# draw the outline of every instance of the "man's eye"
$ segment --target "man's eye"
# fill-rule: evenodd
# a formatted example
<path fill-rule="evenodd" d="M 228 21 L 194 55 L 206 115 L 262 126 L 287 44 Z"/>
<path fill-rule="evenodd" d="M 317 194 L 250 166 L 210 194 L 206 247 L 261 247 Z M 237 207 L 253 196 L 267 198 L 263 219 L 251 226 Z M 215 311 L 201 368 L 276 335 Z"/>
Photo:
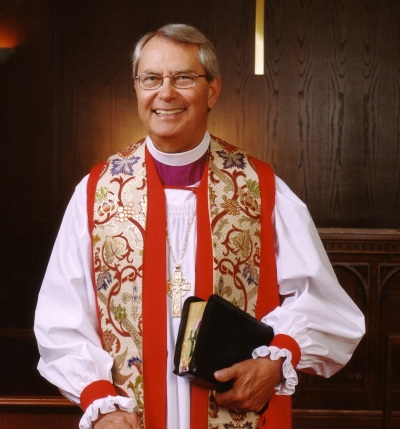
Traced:
<path fill-rule="evenodd" d="M 181 75 L 176 75 L 175 78 L 176 81 L 189 81 L 193 80 L 193 77 L 189 75 L 185 75 L 183 74 Z"/>
<path fill-rule="evenodd" d="M 157 82 L 161 79 L 159 78 L 161 77 L 153 75 L 149 75 L 147 76 L 143 76 L 142 80 L 145 82 L 151 83 L 153 82 Z"/>

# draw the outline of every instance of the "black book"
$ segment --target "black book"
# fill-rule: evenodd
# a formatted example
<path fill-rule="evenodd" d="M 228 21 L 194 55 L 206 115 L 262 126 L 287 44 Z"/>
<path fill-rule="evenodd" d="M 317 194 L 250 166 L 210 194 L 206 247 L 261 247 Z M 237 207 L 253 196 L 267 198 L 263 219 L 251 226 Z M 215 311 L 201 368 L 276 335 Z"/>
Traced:
<path fill-rule="evenodd" d="M 220 392 L 229 390 L 233 384 L 233 380 L 224 383 L 218 382 L 214 377 L 214 372 L 220 369 L 228 367 L 247 359 L 251 359 L 253 350 L 262 345 L 269 345 L 274 336 L 273 329 L 232 304 L 218 295 L 212 295 L 207 302 L 197 297 L 187 298 L 183 306 L 181 320 L 174 357 L 174 373 L 179 376 L 186 377 L 193 382 Z"/>

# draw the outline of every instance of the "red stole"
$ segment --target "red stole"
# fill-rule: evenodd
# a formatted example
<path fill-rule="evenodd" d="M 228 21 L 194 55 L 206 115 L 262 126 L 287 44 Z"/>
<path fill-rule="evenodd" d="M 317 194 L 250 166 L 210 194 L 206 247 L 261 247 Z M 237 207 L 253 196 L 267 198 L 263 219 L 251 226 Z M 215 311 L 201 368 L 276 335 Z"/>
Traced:
<path fill-rule="evenodd" d="M 158 243 L 165 243 L 166 208 L 164 191 L 152 158 L 146 150 L 146 160 L 148 183 L 148 214 L 145 243 L 144 249 L 143 302 L 143 342 L 145 422 L 147 428 L 165 429 L 166 415 L 166 316 L 166 261 L 165 246 Z M 276 273 L 273 227 L 271 221 L 271 217 L 275 202 L 275 187 L 270 183 L 274 178 L 269 166 L 253 158 L 253 162 L 259 176 L 263 209 L 262 214 L 261 260 L 265 262 L 261 265 L 259 285 L 269 285 L 269 287 L 259 287 L 256 314 L 259 319 L 274 309 L 279 303 Z M 197 246 L 196 271 L 202 275 L 202 281 L 196 281 L 196 295 L 206 300 L 213 292 L 213 263 L 208 202 L 208 167 L 206 167 L 196 193 L 197 199 Z M 260 417 L 260 428 L 271 429 L 291 429 L 291 397 L 274 396 L 266 413 Z M 208 427 L 208 390 L 192 385 L 191 429 L 204 429 Z M 160 285 L 159 293 L 154 293 L 154 288 L 145 285 Z M 155 270 L 155 260 L 157 265 Z"/>
<path fill-rule="evenodd" d="M 166 208 L 164 191 L 152 158 L 146 148 L 146 162 L 148 186 L 148 207 L 143 259 L 143 369 L 145 412 L 145 427 L 152 429 L 163 429 L 166 424 L 166 363 L 167 357 L 166 332 L 166 245 Z M 256 311 L 256 316 L 260 318 L 274 309 L 279 303 L 275 261 L 274 234 L 271 217 L 275 202 L 274 176 L 269 166 L 257 160 L 251 159 L 259 176 L 262 204 L 261 261 L 259 285 L 269 285 L 269 287 L 259 287 Z M 206 299 L 213 293 L 213 259 L 211 230 L 208 201 L 208 167 L 206 167 L 197 192 L 197 249 L 196 272 L 201 273 L 201 282 L 196 282 L 196 295 Z M 260 417 L 260 428 L 269 429 L 291 429 L 291 397 L 274 396 L 266 413 Z M 191 429 L 206 429 L 208 425 L 208 390 L 192 385 Z M 89 220 L 93 218 L 89 212 Z"/>
<path fill-rule="evenodd" d="M 165 428 L 166 420 L 166 406 L 167 402 L 166 391 L 167 330 L 166 323 L 167 318 L 166 307 L 166 219 L 166 207 L 164 190 L 159 179 L 153 160 L 146 148 L 146 161 L 148 197 L 147 226 L 145 236 L 143 260 L 143 296 L 142 300 L 143 334 L 143 368 L 145 415 L 145 428 Z"/>

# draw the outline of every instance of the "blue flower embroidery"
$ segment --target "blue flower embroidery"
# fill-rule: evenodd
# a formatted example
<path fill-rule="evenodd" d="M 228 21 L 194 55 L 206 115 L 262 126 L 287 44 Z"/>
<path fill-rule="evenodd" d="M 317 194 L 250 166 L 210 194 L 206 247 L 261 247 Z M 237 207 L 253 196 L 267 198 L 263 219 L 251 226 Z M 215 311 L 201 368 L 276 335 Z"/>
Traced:
<path fill-rule="evenodd" d="M 223 165 L 225 169 L 233 168 L 244 169 L 245 165 L 244 159 L 244 155 L 240 153 L 229 152 L 223 151 L 217 151 L 217 154 L 223 159 L 224 159 Z"/>
<path fill-rule="evenodd" d="M 117 158 L 112 161 L 112 167 L 111 171 L 112 175 L 122 174 L 133 175 L 133 171 L 132 166 L 138 162 L 140 158 L 141 157 L 132 157 L 130 158 Z"/>
<path fill-rule="evenodd" d="M 134 302 L 138 302 L 139 298 L 139 290 L 137 285 L 136 282 L 133 285 L 133 300 Z"/>
<path fill-rule="evenodd" d="M 253 285 L 258 286 L 258 274 L 256 270 L 255 269 L 248 265 L 246 265 L 243 270 L 243 276 L 247 281 L 248 285 L 255 284 Z"/>
<path fill-rule="evenodd" d="M 132 366 L 136 366 L 138 364 L 140 365 L 142 362 L 143 361 L 139 358 L 132 356 L 132 358 L 128 360 L 128 367 L 131 368 Z"/>
<path fill-rule="evenodd" d="M 102 270 L 98 276 L 97 278 L 96 285 L 98 290 L 107 290 L 112 281 L 112 277 L 110 272 L 103 270 Z"/>

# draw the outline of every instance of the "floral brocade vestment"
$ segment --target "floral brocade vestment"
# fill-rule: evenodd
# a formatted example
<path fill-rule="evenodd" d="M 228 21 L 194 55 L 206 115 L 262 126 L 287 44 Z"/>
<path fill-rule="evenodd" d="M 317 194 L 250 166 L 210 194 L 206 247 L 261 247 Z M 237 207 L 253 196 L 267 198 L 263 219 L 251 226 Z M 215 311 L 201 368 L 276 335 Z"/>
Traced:
<path fill-rule="evenodd" d="M 162 337 L 166 330 L 158 329 L 160 337 L 149 344 L 146 334 L 152 322 L 166 326 L 165 298 L 166 294 L 165 247 L 165 233 L 155 235 L 152 225 L 161 224 L 160 231 L 165 230 L 165 202 L 159 177 L 143 140 L 113 156 L 103 165 L 93 169 L 88 187 L 88 207 L 93 249 L 93 274 L 98 306 L 98 315 L 103 347 L 113 358 L 114 363 L 112 371 L 114 385 L 121 395 L 134 398 L 143 414 L 146 428 L 152 428 L 153 417 L 146 410 L 153 398 L 145 393 L 153 391 L 150 387 L 151 377 L 146 375 L 145 362 L 151 362 L 152 367 L 160 367 L 160 377 L 165 379 L 165 365 L 162 361 L 165 354 L 165 342 Z M 196 262 L 196 273 L 202 273 L 202 281 L 196 281 L 195 294 L 205 298 L 215 292 L 259 319 L 278 305 L 273 232 L 271 217 L 274 205 L 274 176 L 269 166 L 251 157 L 241 150 L 215 137 L 211 137 L 209 161 L 197 191 L 197 243 L 199 256 Z M 217 405 L 212 396 L 207 394 L 208 405 L 208 427 L 214 429 L 288 428 L 282 424 L 274 427 L 272 421 L 277 412 L 273 410 L 281 398 L 274 397 L 266 414 L 260 417 L 254 413 L 235 413 Z M 146 295 L 146 286 L 151 279 L 160 283 L 158 289 L 160 297 Z M 150 258 L 150 246 L 161 253 L 151 255 L 153 267 L 162 274 L 147 271 L 146 257 Z M 158 212 L 155 218 L 151 211 L 156 198 Z M 159 306 L 148 303 L 159 299 Z M 194 393 L 192 404 L 197 400 Z"/>

